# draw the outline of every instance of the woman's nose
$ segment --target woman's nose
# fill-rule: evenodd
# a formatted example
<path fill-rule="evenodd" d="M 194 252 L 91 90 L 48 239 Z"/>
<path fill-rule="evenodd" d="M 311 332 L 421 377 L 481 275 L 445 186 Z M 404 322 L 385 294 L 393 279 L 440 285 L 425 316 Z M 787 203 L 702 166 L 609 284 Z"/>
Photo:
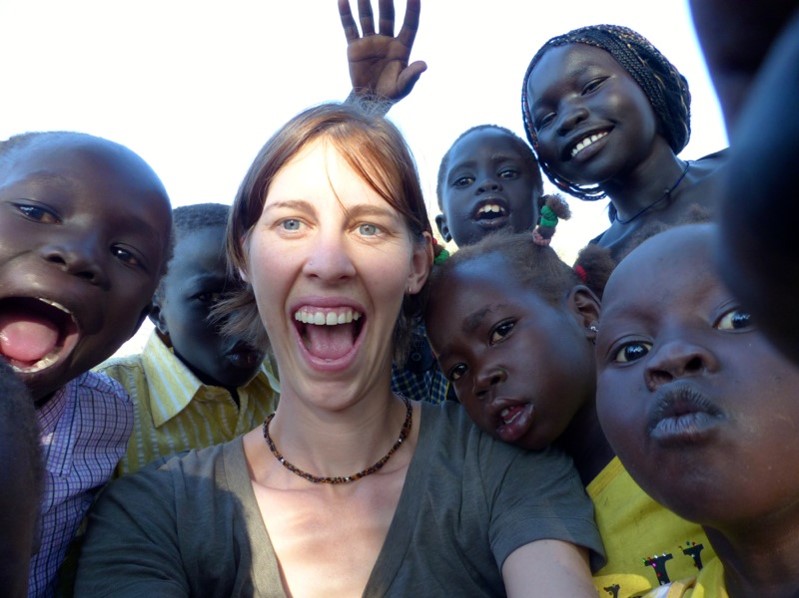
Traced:
<path fill-rule="evenodd" d="M 344 233 L 319 231 L 310 247 L 303 271 L 307 275 L 331 282 L 349 278 L 355 275 L 355 266 L 350 254 L 351 248 Z"/>

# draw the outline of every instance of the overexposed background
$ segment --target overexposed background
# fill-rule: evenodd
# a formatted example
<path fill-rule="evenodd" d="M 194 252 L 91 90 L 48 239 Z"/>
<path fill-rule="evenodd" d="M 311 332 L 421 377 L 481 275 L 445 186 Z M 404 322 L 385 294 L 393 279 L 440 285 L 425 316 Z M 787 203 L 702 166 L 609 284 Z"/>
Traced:
<path fill-rule="evenodd" d="M 260 147 L 279 126 L 303 108 L 325 101 L 345 99 L 350 89 L 344 36 L 340 26 L 336 0 L 226 0 L 0 0 L 0 81 L 0 138 L 31 130 L 77 130 L 112 139 L 133 149 L 152 165 L 165 184 L 174 206 L 203 202 L 230 203 L 242 177 Z M 562 0 L 553 4 L 512 0 L 422 0 L 421 20 L 412 58 L 427 61 L 428 68 L 412 93 L 388 114 L 403 131 L 416 157 L 432 218 L 437 213 L 435 186 L 439 161 L 454 139 L 467 128 L 482 123 L 500 124 L 524 136 L 520 105 L 521 82 L 529 60 L 546 39 L 579 26 L 600 23 L 626 24 L 649 38 L 688 79 L 693 97 L 692 139 L 681 156 L 694 159 L 727 146 L 723 122 L 694 33 L 686 0 L 651 3 L 638 0 Z M 584 244 L 607 226 L 606 201 L 587 203 L 572 199 L 573 218 L 561 224 L 552 245 L 569 261 Z M 147 326 L 121 352 L 136 351 L 149 330 Z M 404 13 L 404 0 L 395 0 L 398 30 Z M 358 0 L 350 0 L 356 17 Z"/>

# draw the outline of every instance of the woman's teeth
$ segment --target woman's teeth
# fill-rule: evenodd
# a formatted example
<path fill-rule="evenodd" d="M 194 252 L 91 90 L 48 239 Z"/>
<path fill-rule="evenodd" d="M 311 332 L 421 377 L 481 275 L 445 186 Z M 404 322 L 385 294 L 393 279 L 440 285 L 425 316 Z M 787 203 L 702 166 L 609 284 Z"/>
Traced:
<path fill-rule="evenodd" d="M 361 314 L 351 309 L 347 309 L 335 311 L 310 311 L 306 309 L 300 309 L 295 314 L 295 320 L 306 324 L 334 326 L 335 325 L 351 323 L 360 319 Z"/>

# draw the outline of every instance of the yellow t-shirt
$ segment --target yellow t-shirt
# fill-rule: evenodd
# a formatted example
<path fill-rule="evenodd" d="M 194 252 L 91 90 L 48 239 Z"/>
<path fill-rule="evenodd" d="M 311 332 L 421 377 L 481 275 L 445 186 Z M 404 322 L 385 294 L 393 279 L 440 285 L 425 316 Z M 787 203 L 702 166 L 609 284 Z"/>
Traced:
<path fill-rule="evenodd" d="M 594 503 L 596 522 L 606 550 L 607 564 L 594 575 L 594 583 L 601 597 L 623 598 L 640 595 L 669 582 L 696 576 L 699 567 L 716 556 L 700 526 L 682 519 L 653 500 L 638 486 L 624 468 L 618 458 L 614 458 L 587 487 L 587 492 Z"/>
<path fill-rule="evenodd" d="M 724 581 L 722 562 L 717 558 L 713 558 L 696 576 L 688 579 L 674 582 L 656 589 L 647 594 L 645 598 L 729 598 Z"/>
<path fill-rule="evenodd" d="M 204 385 L 153 332 L 140 354 L 111 359 L 99 365 L 95 370 L 119 381 L 129 394 L 134 405 L 134 423 L 126 454 L 117 467 L 116 476 L 134 472 L 160 457 L 166 457 L 188 449 L 201 448 L 228 441 L 257 427 L 276 407 L 279 388 L 267 361 L 249 383 L 238 389 L 239 406 L 225 388 Z"/>

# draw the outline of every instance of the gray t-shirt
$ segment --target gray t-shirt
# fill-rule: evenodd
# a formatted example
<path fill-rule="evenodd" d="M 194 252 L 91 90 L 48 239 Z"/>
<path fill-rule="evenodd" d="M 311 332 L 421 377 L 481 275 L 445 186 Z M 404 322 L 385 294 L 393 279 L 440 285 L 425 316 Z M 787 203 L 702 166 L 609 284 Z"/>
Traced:
<path fill-rule="evenodd" d="M 593 508 L 569 458 L 557 451 L 527 452 L 495 440 L 476 429 L 459 404 L 438 406 L 423 404 L 419 439 L 392 522 L 363 596 L 504 596 L 501 567 L 506 557 L 519 547 L 538 539 L 559 539 L 588 547 L 600 562 L 602 546 L 593 518 Z M 225 444 L 196 451 L 112 483 L 93 510 L 78 570 L 76 596 L 270 596 L 284 596 L 278 565 L 252 489 L 240 438 Z M 341 550 L 346 550 L 348 538 L 341 538 Z"/>

